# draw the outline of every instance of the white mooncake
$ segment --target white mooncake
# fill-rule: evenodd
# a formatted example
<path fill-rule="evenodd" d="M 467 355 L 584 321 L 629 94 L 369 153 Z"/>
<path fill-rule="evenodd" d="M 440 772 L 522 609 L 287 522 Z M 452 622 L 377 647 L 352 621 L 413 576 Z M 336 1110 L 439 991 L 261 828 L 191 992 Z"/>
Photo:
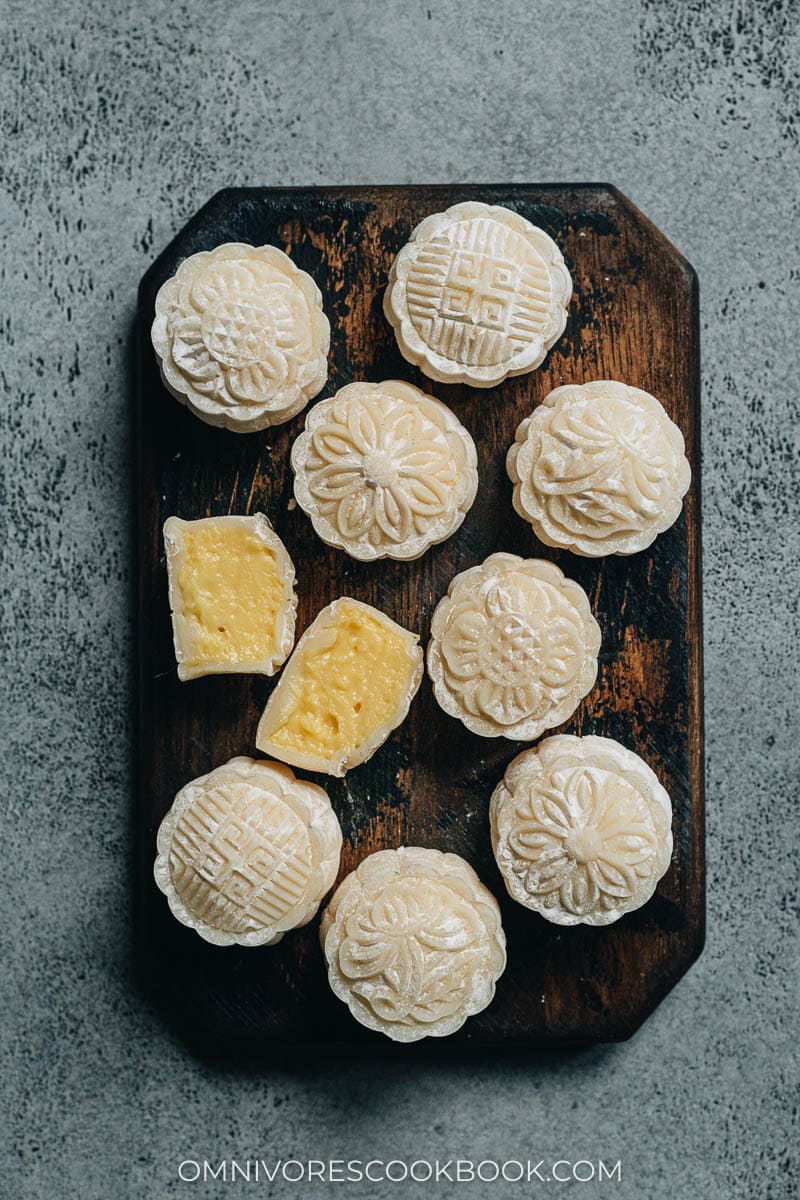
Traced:
<path fill-rule="evenodd" d="M 547 545 L 566 548 L 582 556 L 629 555 L 645 549 L 678 518 L 691 476 L 680 429 L 672 422 L 657 399 L 645 391 L 614 381 L 598 381 L 580 385 L 562 386 L 549 393 L 541 405 L 519 427 L 506 461 L 513 488 L 513 503 L 517 512 L 531 524 L 538 539 Z"/>
<path fill-rule="evenodd" d="M 505 942 L 498 903 L 460 856 L 435 850 L 412 847 L 377 852 L 368 857 L 340 884 L 323 915 L 320 932 L 331 988 L 361 1024 L 399 1042 L 412 1042 L 428 1036 L 441 1037 L 454 1033 L 469 1017 L 485 1009 L 493 998 L 496 982 L 506 966 Z"/>
<path fill-rule="evenodd" d="M 274 674 L 288 656 L 294 643 L 296 605 L 295 572 L 290 556 L 265 515 L 258 513 L 248 516 L 231 515 L 188 521 L 172 516 L 163 525 L 175 651 L 181 681 L 209 674 L 232 673 Z"/>
<path fill-rule="evenodd" d="M 542 363 L 547 353 L 563 332 L 573 284 L 560 249 L 548 234 L 508 208 L 467 201 L 422 220 L 394 261 L 384 299 L 384 313 L 394 329 L 401 354 L 429 377 L 444 383 L 465 383 L 474 387 L 494 387 L 506 378 L 531 371 Z"/>
<path fill-rule="evenodd" d="M 314 915 L 338 873 L 342 840 L 341 829 L 324 789 L 297 778 L 285 764 L 237 757 L 182 788 L 161 824 L 157 838 L 158 852 L 154 870 L 156 884 L 167 897 L 174 916 L 211 944 L 253 946 L 276 943 L 289 930 L 306 924 Z"/>
<path fill-rule="evenodd" d="M 460 719 L 469 730 L 482 736 L 531 741 L 569 718 L 595 683 L 601 635 L 584 590 L 550 562 L 497 552 L 480 564 L 456 576 L 434 612 L 426 660 L 436 699 L 445 712 Z"/>
<path fill-rule="evenodd" d="M 423 675 L 423 654 L 417 635 L 397 624 L 378 609 L 348 597 L 341 597 L 322 610 L 301 637 L 264 709 L 256 735 L 256 745 L 261 751 L 296 766 L 341 777 L 353 767 L 367 760 L 405 718 Z"/>
<path fill-rule="evenodd" d="M 287 421 L 306 406 L 325 384 L 330 336 L 329 322 L 322 309 L 321 295 L 313 279 L 277 247 L 230 243 L 188 257 L 158 291 L 151 335 L 165 387 L 203 421 L 237 432 L 252 432 Z"/>
<path fill-rule="evenodd" d="M 673 849 L 671 800 L 653 771 L 640 757 L 610 738 L 563 735 L 550 737 L 514 758 L 493 795 L 489 811 L 493 851 L 510 897 L 558 925 L 607 925 L 648 902 L 669 866 Z"/>
<path fill-rule="evenodd" d="M 307 416 L 305 432 L 296 439 L 291 453 L 295 496 L 322 540 L 363 561 L 387 558 L 410 560 L 451 536 L 460 526 L 476 495 L 478 482 L 476 449 L 469 433 L 445 405 L 410 384 L 391 379 L 380 383 L 357 382 L 344 387 L 333 397 L 316 404 Z"/>

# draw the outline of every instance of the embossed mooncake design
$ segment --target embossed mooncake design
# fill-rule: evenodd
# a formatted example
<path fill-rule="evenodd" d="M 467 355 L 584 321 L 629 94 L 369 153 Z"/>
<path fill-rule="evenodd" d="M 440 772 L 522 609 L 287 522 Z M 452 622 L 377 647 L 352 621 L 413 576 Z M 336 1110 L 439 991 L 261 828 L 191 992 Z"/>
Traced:
<path fill-rule="evenodd" d="M 490 818 L 493 851 L 510 896 L 558 925 L 607 925 L 648 902 L 669 866 L 673 847 L 671 828 L 672 808 L 669 796 L 649 766 L 640 757 L 610 738 L 563 735 L 550 737 L 513 759 L 491 799 Z"/>
<path fill-rule="evenodd" d="M 565 328 L 567 308 L 572 292 L 572 281 L 557 244 L 543 231 L 508 208 L 467 201 L 424 219 L 393 262 L 384 299 L 384 313 L 394 329 L 402 355 L 433 379 L 446 383 L 464 383 L 477 387 L 493 387 L 508 377 L 526 373 L 540 365 Z"/>
<path fill-rule="evenodd" d="M 551 392 L 529 418 L 521 423 L 507 458 L 507 471 L 514 486 L 513 503 L 517 512 L 531 524 L 539 541 L 590 557 L 612 554 L 629 555 L 645 549 L 678 518 L 691 476 L 681 432 L 667 415 L 659 401 L 647 392 L 613 381 L 598 381 L 560 387 Z"/>
<path fill-rule="evenodd" d="M 162 285 L 156 299 L 156 313 L 151 335 L 165 387 L 202 421 L 237 432 L 252 432 L 289 420 L 321 390 L 326 380 L 330 330 L 316 283 L 277 247 L 229 243 L 184 259 L 175 275 Z"/>
<path fill-rule="evenodd" d="M 268 701 L 257 730 L 256 745 L 263 752 L 299 767 L 339 776 L 369 758 L 405 718 L 423 675 L 423 655 L 417 635 L 403 628 L 378 609 L 348 597 L 341 597 L 323 609 L 303 634 Z"/>
<path fill-rule="evenodd" d="M 276 943 L 289 930 L 306 924 L 314 915 L 338 873 L 342 840 L 341 830 L 326 793 L 317 785 L 297 779 L 285 764 L 238 757 L 182 788 L 161 824 L 157 838 L 158 852 L 154 870 L 156 884 L 167 897 L 174 916 L 211 944 L 253 946 Z"/>
<path fill-rule="evenodd" d="M 485 1009 L 493 998 L 496 982 L 506 966 L 505 943 L 498 903 L 463 858 L 436 850 L 411 847 L 371 854 L 339 886 L 323 915 L 320 932 L 332 990 L 360 1023 L 399 1042 L 412 1042 L 427 1036 L 441 1037 L 454 1033 L 471 1016 Z"/>
<path fill-rule="evenodd" d="M 476 449 L 468 432 L 445 405 L 408 383 L 392 380 L 379 383 L 356 382 L 343 388 L 334 397 L 318 403 L 307 415 L 305 432 L 294 442 L 291 455 L 296 500 L 309 516 L 320 539 L 366 562 L 385 557 L 409 560 L 419 557 L 430 547 L 454 534 L 475 498 L 478 482 Z"/>
<path fill-rule="evenodd" d="M 284 545 L 263 513 L 246 516 L 231 515 L 188 521 L 172 516 L 163 525 L 175 651 L 181 681 L 209 674 L 232 673 L 274 674 L 291 651 L 294 641 L 296 604 L 294 567 Z"/>
<path fill-rule="evenodd" d="M 497 552 L 480 564 L 456 576 L 434 612 L 426 660 L 436 699 L 445 712 L 460 719 L 469 730 L 482 736 L 528 741 L 568 719 L 595 683 L 601 631 L 591 612 L 585 592 L 550 562 Z"/>

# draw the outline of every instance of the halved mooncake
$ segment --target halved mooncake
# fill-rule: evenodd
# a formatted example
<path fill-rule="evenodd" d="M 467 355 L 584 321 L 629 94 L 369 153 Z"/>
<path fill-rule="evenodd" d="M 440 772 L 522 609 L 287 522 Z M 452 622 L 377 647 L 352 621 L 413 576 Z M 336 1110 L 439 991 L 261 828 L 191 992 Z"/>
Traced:
<path fill-rule="evenodd" d="M 189 256 L 159 290 L 151 336 L 164 383 L 170 393 L 204 422 L 238 432 L 253 432 L 291 419 L 322 389 L 326 380 L 330 330 L 316 283 L 276 246 L 229 243 Z"/>
<path fill-rule="evenodd" d="M 369 758 L 404 719 L 423 674 L 423 657 L 417 635 L 405 629 L 374 607 L 344 596 L 322 610 L 301 637 L 266 706 L 258 727 L 255 743 L 260 750 L 294 765 L 338 776 Z"/>
<path fill-rule="evenodd" d="M 469 433 L 446 405 L 406 382 L 391 380 L 378 383 L 355 382 L 314 406 L 306 418 L 306 428 L 292 446 L 295 499 L 309 516 L 320 539 L 361 560 L 370 561 L 385 557 L 410 561 L 453 534 L 460 526 L 476 495 L 478 482 L 476 449 Z"/>
<path fill-rule="evenodd" d="M 548 234 L 508 208 L 467 201 L 424 219 L 394 260 L 384 298 L 384 313 L 393 327 L 402 355 L 431 378 L 446 383 L 465 383 L 475 387 L 494 387 L 506 378 L 526 373 L 540 365 L 550 348 L 563 333 L 573 284 L 560 249 Z"/>
<path fill-rule="evenodd" d="M 177 919 L 212 944 L 254 946 L 276 943 L 289 930 L 309 922 L 338 873 L 342 840 L 341 829 L 324 789 L 297 778 L 285 764 L 238 757 L 182 787 L 159 829 L 154 877 Z"/>
<path fill-rule="evenodd" d="M 434 611 L 426 660 L 436 699 L 445 712 L 460 719 L 469 730 L 482 736 L 528 741 L 568 719 L 595 683 L 601 635 L 584 590 L 550 562 L 497 552 L 480 564 L 456 576 Z"/>
<path fill-rule="evenodd" d="M 485 1009 L 493 998 L 496 982 L 506 966 L 505 941 L 498 903 L 463 858 L 436 850 L 411 847 L 377 852 L 369 856 L 340 884 L 323 915 L 320 932 L 331 988 L 361 1024 L 399 1042 L 412 1042 L 428 1036 L 441 1037 L 455 1032 L 471 1016 Z"/>
<path fill-rule="evenodd" d="M 597 381 L 579 385 L 566 385 L 553 390 L 516 431 L 516 439 L 507 456 L 507 471 L 514 486 L 513 503 L 517 512 L 531 524 L 538 539 L 546 545 L 566 548 L 579 555 L 594 557 L 612 554 L 628 555 L 644 550 L 678 518 L 691 477 L 683 436 L 654 395 L 615 381 Z"/>
<path fill-rule="evenodd" d="M 297 599 L 294 590 L 295 572 L 289 553 L 263 513 L 247 516 L 230 515 L 188 521 L 172 516 L 163 524 L 175 650 L 179 679 L 186 680 L 207 674 L 252 673 L 272 675 L 285 660 L 293 647 Z"/>
<path fill-rule="evenodd" d="M 491 799 L 490 818 L 493 852 L 511 898 L 558 925 L 607 925 L 648 902 L 669 866 L 673 849 L 671 799 L 649 766 L 637 755 L 614 740 L 601 737 L 552 736 L 513 759 Z"/>

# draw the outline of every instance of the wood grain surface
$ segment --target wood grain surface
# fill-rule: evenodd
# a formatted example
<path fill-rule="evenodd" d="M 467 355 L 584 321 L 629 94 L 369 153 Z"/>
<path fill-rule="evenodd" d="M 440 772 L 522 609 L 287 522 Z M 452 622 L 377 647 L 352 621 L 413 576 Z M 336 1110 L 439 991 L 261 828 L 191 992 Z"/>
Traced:
<path fill-rule="evenodd" d="M 265 511 L 298 568 L 298 636 L 323 606 L 343 593 L 368 601 L 428 640 L 431 613 L 455 574 L 498 550 L 551 559 L 586 589 L 603 634 L 598 683 L 560 732 L 611 736 L 642 755 L 673 797 L 675 850 L 671 868 L 645 908 L 604 929 L 555 927 L 509 900 L 491 855 L 487 816 L 490 794 L 521 744 L 478 738 L 440 710 L 425 678 L 405 723 L 369 761 L 340 781 L 321 776 L 343 827 L 342 877 L 372 851 L 405 844 L 437 847 L 463 855 L 501 902 L 509 962 L 492 1005 L 449 1040 L 457 1046 L 507 1046 L 613 1040 L 629 1036 L 700 954 L 704 933 L 702 642 L 700 577 L 699 348 L 697 278 L 682 256 L 626 198 L 609 185 L 521 185 L 485 186 L 225 190 L 204 207 L 150 268 L 140 286 L 137 329 L 140 432 L 140 782 L 137 937 L 140 977 L 175 1027 L 199 1049 L 281 1053 L 295 1043 L 318 1042 L 384 1051 L 386 1040 L 361 1028 L 328 990 L 315 921 L 270 949 L 213 948 L 173 919 L 151 879 L 157 826 L 181 785 L 237 754 L 253 754 L 256 723 L 275 681 L 255 676 L 215 676 L 179 684 L 173 655 L 161 526 L 171 513 L 184 518 Z M 184 257 L 227 241 L 277 244 L 318 282 L 332 329 L 329 381 L 320 398 L 353 380 L 399 378 L 415 383 L 451 406 L 477 442 L 480 478 L 477 500 L 457 534 L 416 561 L 361 564 L 322 543 L 292 498 L 291 444 L 303 426 L 304 414 L 273 430 L 243 436 L 207 427 L 169 396 L 161 384 L 149 337 L 156 292 Z M 391 260 L 421 217 L 467 198 L 508 205 L 548 232 L 563 250 L 575 286 L 566 331 L 540 369 L 485 392 L 430 382 L 401 357 L 380 305 Z M 554 386 L 614 378 L 655 393 L 684 434 L 694 477 L 681 519 L 643 554 L 591 561 L 541 546 L 513 509 L 504 460 L 518 423 Z M 428 1042 L 402 1051 L 425 1054 Z"/>

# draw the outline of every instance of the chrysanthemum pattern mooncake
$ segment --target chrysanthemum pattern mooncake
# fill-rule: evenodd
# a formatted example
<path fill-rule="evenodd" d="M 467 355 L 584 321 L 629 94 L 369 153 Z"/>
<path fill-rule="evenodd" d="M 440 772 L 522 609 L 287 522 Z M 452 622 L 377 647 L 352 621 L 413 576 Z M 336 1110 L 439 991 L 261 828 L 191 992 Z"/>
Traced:
<path fill-rule="evenodd" d="M 332 989 L 358 1021 L 398 1042 L 412 1042 L 428 1036 L 448 1036 L 491 1002 L 497 980 L 505 968 L 505 942 L 498 904 L 463 858 L 431 849 L 412 847 L 377 852 L 364 860 L 339 886 L 323 916 L 320 934 Z"/>
<path fill-rule="evenodd" d="M 314 280 L 277 247 L 230 243 L 190 256 L 159 290 L 151 337 L 166 388 L 203 421 L 238 432 L 256 431 L 291 419 L 320 391 L 326 380 L 330 330 Z"/>
<path fill-rule="evenodd" d="M 598 381 L 580 385 L 568 385 L 555 389 L 519 427 L 506 463 L 513 486 L 513 506 L 530 525 L 541 542 L 590 557 L 612 554 L 633 554 L 646 548 L 678 518 L 691 476 L 682 435 L 656 398 L 646 392 L 615 381 Z"/>
<path fill-rule="evenodd" d="M 469 730 L 484 737 L 504 736 L 516 740 L 531 740 L 569 718 L 595 682 L 601 634 L 583 590 L 550 562 L 499 553 L 454 578 L 447 594 L 434 611 L 426 662 L 436 698 L 445 712 L 460 719 Z"/>
<path fill-rule="evenodd" d="M 393 263 L 384 300 L 384 312 L 395 331 L 398 345 L 405 358 L 430 377 L 443 383 L 465 383 L 475 387 L 493 387 L 508 377 L 534 370 L 563 332 L 573 284 L 559 247 L 545 232 L 508 208 L 467 201 L 428 217 L 417 226 Z"/>
<path fill-rule="evenodd" d="M 177 795 L 158 832 L 158 854 L 154 870 L 157 886 L 165 893 L 175 917 L 214 945 L 258 946 L 278 942 L 286 931 L 308 923 L 333 883 L 338 870 L 342 839 L 340 827 L 326 794 L 318 785 L 298 779 L 285 764 L 238 757 L 186 785 Z"/>
<path fill-rule="evenodd" d="M 607 925 L 647 903 L 670 863 L 673 845 L 671 830 L 672 808 L 669 796 L 647 763 L 613 739 L 563 735 L 550 737 L 513 760 L 492 797 L 489 813 L 494 854 L 510 895 L 520 903 L 559 925 Z"/>
<path fill-rule="evenodd" d="M 324 541 L 366 562 L 381 558 L 413 560 L 457 531 L 475 497 L 478 484 L 476 449 L 469 433 L 445 405 L 409 384 L 392 380 L 379 383 L 353 383 L 316 405 L 307 416 L 305 432 L 296 439 L 291 454 L 296 499 L 312 520 L 315 530 Z"/>

